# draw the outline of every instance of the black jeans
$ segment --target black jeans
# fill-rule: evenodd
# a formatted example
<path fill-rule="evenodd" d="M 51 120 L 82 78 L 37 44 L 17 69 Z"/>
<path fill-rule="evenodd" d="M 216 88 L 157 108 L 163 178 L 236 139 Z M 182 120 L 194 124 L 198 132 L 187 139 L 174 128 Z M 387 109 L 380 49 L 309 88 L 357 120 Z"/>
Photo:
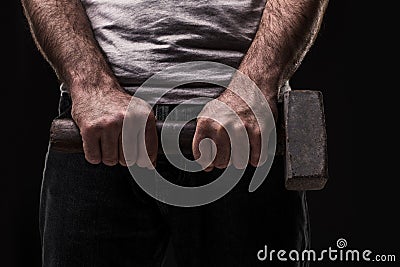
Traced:
<path fill-rule="evenodd" d="M 120 166 L 109 167 L 102 164 L 92 165 L 85 161 L 83 154 L 65 154 L 49 150 L 46 160 L 41 196 L 40 213 L 40 225 L 43 253 L 43 267 L 120 266 L 162 266 L 167 245 L 170 241 L 174 249 L 176 262 L 180 266 L 306 266 L 307 263 L 258 261 L 256 253 L 267 245 L 269 250 L 301 250 L 309 248 L 309 226 L 305 192 L 288 191 L 284 189 L 282 159 L 276 158 L 267 179 L 254 193 L 248 193 L 248 187 L 253 169 L 249 166 L 240 181 L 230 192 L 220 199 L 207 205 L 193 208 L 176 207 L 161 203 L 149 196 L 139 187 L 131 176 L 127 168 Z M 157 170 L 169 180 L 178 183 L 186 183 L 192 181 L 208 182 L 218 177 L 221 171 L 189 173 L 176 169 L 161 157 L 157 163 Z"/>

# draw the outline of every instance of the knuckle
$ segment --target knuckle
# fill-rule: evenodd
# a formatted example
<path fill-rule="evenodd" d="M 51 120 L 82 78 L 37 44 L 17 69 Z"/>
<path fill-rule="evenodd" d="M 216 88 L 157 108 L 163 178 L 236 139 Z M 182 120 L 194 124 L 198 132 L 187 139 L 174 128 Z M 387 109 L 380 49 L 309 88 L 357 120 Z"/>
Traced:
<path fill-rule="evenodd" d="M 100 118 L 92 123 L 91 126 L 92 127 L 96 129 L 103 129 L 117 127 L 121 125 L 124 119 L 124 115 L 121 111 L 121 113 L 117 113 Z"/>
<path fill-rule="evenodd" d="M 131 112 L 129 112 L 126 116 L 127 119 L 135 123 L 145 124 L 147 128 L 150 125 L 154 125 L 154 123 L 156 120 L 155 115 L 151 112 L 149 113 L 142 110 L 137 111 L 136 109 L 135 111 Z"/>
<path fill-rule="evenodd" d="M 155 121 L 156 119 L 154 112 L 151 111 L 148 115 L 148 119 L 147 117 L 148 121 Z"/>
<path fill-rule="evenodd" d="M 196 127 L 196 131 L 198 135 L 198 137 L 202 137 L 206 136 L 208 131 L 209 131 L 210 125 L 210 124 L 204 121 L 198 121 Z"/>
<path fill-rule="evenodd" d="M 244 124 L 246 129 L 250 135 L 256 136 L 260 136 L 261 134 L 261 130 L 257 123 L 248 122 L 244 122 L 246 123 Z"/>
<path fill-rule="evenodd" d="M 90 138 L 91 134 L 89 129 L 87 128 L 81 127 L 80 129 L 80 133 L 82 137 L 83 141 L 84 141 L 89 138 Z"/>
<path fill-rule="evenodd" d="M 147 102 L 143 101 L 140 105 L 137 106 L 138 108 L 134 110 L 134 113 L 136 113 L 136 115 L 145 116 L 154 116 L 154 113 L 151 107 Z"/>
<path fill-rule="evenodd" d="M 98 126 L 103 129 L 107 128 L 111 128 L 117 126 L 119 122 L 117 116 L 108 116 L 110 117 L 105 117 L 103 118 L 98 122 Z"/>
<path fill-rule="evenodd" d="M 92 124 L 88 122 L 82 122 L 80 126 L 80 131 L 82 136 L 84 137 L 90 135 L 93 128 Z"/>
<path fill-rule="evenodd" d="M 200 128 L 208 128 L 208 127 L 210 124 L 210 119 L 201 117 L 201 119 L 200 117 L 197 121 L 197 127 Z"/>
<path fill-rule="evenodd" d="M 86 122 L 82 123 L 81 128 L 81 135 L 84 137 L 88 137 L 92 135 L 101 129 L 100 125 L 96 122 L 92 121 L 93 122 Z"/>
<path fill-rule="evenodd" d="M 117 122 L 121 123 L 125 118 L 126 112 L 120 112 L 116 114 L 115 113 L 115 118 Z"/>
<path fill-rule="evenodd" d="M 255 125 L 250 121 L 244 121 L 244 125 L 246 129 L 251 130 L 253 129 Z"/>

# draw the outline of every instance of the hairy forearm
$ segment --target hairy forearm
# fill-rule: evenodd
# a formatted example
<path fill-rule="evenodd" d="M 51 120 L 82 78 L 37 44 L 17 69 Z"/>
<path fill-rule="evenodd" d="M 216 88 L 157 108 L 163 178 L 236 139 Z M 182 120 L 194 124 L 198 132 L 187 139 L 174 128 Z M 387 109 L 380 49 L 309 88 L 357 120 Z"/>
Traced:
<path fill-rule="evenodd" d="M 295 72 L 317 36 L 328 1 L 329 0 L 268 0 L 256 35 L 250 47 L 242 61 L 239 70 L 246 74 L 254 81 L 267 97 L 272 98 L 276 98 L 279 89 L 291 76 Z"/>
<path fill-rule="evenodd" d="M 115 80 L 114 76 L 105 59 L 93 35 L 90 23 L 80 1 L 78 0 L 21 0 L 30 25 L 31 31 L 38 47 L 44 56 L 53 67 L 59 79 L 69 87 L 74 84 L 80 85 L 73 88 L 82 88 L 82 90 L 89 88 L 97 88 L 101 82 Z"/>

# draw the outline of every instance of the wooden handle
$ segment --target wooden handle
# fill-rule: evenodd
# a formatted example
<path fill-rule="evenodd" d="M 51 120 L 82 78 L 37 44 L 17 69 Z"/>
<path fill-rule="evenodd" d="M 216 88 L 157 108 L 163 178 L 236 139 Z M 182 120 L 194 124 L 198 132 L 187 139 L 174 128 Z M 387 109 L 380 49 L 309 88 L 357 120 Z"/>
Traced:
<path fill-rule="evenodd" d="M 50 148 L 55 151 L 67 153 L 83 153 L 82 140 L 79 129 L 75 123 L 72 119 L 55 119 L 52 123 L 50 130 Z M 184 155 L 192 155 L 192 142 L 196 126 L 196 121 L 190 121 L 185 124 L 181 132 L 179 139 L 179 144 L 181 151 Z M 166 128 L 165 127 L 178 129 L 183 126 L 183 122 L 173 122 L 165 123 L 161 121 L 157 121 L 156 124 L 157 132 L 160 139 L 162 127 Z M 161 146 L 159 146 L 158 154 L 163 154 L 165 152 Z M 172 154 L 177 153 L 175 151 L 168 151 L 165 153 Z"/>
<path fill-rule="evenodd" d="M 50 148 L 55 151 L 67 153 L 83 153 L 82 140 L 78 127 L 72 119 L 54 119 L 51 125 L 50 132 Z M 179 144 L 181 151 L 184 155 L 192 155 L 192 142 L 196 127 L 196 121 L 191 121 L 186 123 L 182 129 L 184 122 L 177 121 L 165 123 L 157 120 L 156 125 L 158 137 L 160 138 L 162 128 L 165 127 L 178 129 L 182 128 L 179 139 Z M 278 135 L 278 140 L 276 152 L 276 155 L 281 156 L 283 155 L 284 147 L 284 140 L 283 136 L 284 132 L 281 125 L 281 127 L 277 127 Z M 158 149 L 158 154 L 161 155 L 165 153 L 170 154 L 175 154 L 178 152 L 171 150 L 165 151 L 160 145 Z M 158 144 L 161 144 L 160 139 Z"/>

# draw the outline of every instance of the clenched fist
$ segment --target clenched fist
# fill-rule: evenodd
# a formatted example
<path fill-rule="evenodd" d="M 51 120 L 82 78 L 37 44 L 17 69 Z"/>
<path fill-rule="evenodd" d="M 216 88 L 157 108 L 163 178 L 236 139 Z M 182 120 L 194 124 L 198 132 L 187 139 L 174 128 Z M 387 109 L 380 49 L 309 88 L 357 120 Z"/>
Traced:
<path fill-rule="evenodd" d="M 261 110 L 266 107 L 256 102 L 257 98 L 248 97 L 252 108 L 236 94 L 226 90 L 222 95 L 215 100 L 208 102 L 198 116 L 197 121 L 197 125 L 192 146 L 194 157 L 202 166 L 205 171 L 211 171 L 214 167 L 219 168 L 225 168 L 231 164 L 238 169 L 244 169 L 249 162 L 252 166 L 258 166 L 266 162 L 267 156 L 268 139 L 272 126 L 270 121 L 273 121 L 272 114 L 276 117 L 276 101 L 272 99 L 268 99 L 268 103 L 272 112 Z M 254 111 L 261 112 L 258 114 L 264 114 L 258 124 Z"/>
<path fill-rule="evenodd" d="M 144 101 L 138 98 L 133 97 L 123 91 L 121 87 L 114 81 L 109 84 L 104 84 L 99 88 L 77 88 L 71 87 L 72 109 L 72 117 L 79 128 L 82 137 L 84 153 L 87 161 L 93 164 L 98 164 L 102 162 L 108 166 L 112 166 L 118 163 L 125 166 L 136 164 L 140 167 L 153 168 L 156 160 L 158 143 L 155 122 L 155 117 L 149 105 Z M 130 120 L 146 123 L 145 127 L 138 125 L 129 131 L 129 147 L 128 151 L 123 151 L 122 140 L 122 128 L 125 116 L 129 116 Z"/>

